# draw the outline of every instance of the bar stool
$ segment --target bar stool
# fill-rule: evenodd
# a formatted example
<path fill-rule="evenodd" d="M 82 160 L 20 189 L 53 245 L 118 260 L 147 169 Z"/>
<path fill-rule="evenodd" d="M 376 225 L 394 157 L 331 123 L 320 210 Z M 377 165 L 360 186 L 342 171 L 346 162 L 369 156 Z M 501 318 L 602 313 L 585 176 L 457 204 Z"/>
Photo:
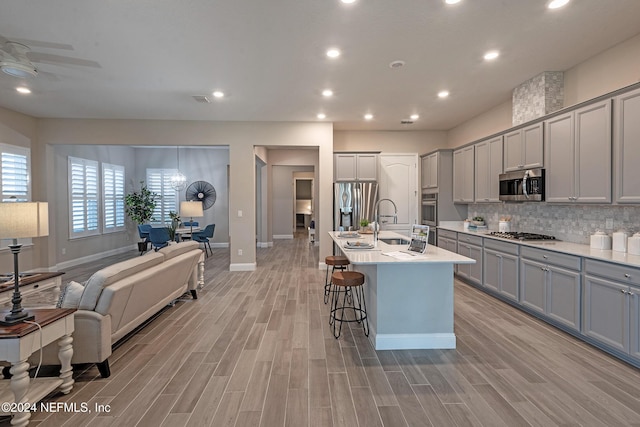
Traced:
<path fill-rule="evenodd" d="M 333 334 L 336 339 L 341 335 L 342 322 L 357 322 L 362 324 L 365 336 L 369 336 L 369 329 L 363 285 L 364 283 L 364 276 L 362 273 L 353 271 L 338 271 L 332 274 L 331 307 L 329 324 L 333 326 Z M 346 314 L 353 313 L 352 317 L 347 318 Z M 340 300 L 342 294 L 342 302 Z"/>
<path fill-rule="evenodd" d="M 329 266 L 332 266 L 331 271 L 332 276 L 336 270 L 345 271 L 347 267 L 350 263 L 346 256 L 328 256 L 325 258 L 326 270 L 325 278 L 324 297 L 324 303 L 327 304 L 329 300 L 330 291 L 331 285 L 331 281 L 329 277 Z"/>

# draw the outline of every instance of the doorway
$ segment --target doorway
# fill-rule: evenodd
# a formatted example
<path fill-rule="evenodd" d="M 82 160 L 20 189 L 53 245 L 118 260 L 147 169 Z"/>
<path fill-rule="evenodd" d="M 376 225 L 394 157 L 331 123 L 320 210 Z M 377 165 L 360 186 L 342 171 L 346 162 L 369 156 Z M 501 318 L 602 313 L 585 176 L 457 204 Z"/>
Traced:
<path fill-rule="evenodd" d="M 311 221 L 313 221 L 314 203 L 314 179 L 306 176 L 309 173 L 294 173 L 294 221 L 293 228 L 294 232 L 305 232 L 311 225 Z"/>

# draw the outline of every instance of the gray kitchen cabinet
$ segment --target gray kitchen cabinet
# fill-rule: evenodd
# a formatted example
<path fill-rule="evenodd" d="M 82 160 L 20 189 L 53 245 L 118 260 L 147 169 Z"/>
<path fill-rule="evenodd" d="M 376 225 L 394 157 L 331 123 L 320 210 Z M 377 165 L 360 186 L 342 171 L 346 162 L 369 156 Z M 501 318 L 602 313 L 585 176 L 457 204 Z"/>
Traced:
<path fill-rule="evenodd" d="M 611 101 L 607 100 L 602 102 L 591 104 L 571 112 L 550 119 L 545 122 L 546 201 L 550 202 L 607 203 L 611 202 Z"/>
<path fill-rule="evenodd" d="M 483 283 L 483 257 L 482 244 L 483 238 L 479 236 L 474 236 L 464 233 L 458 233 L 457 250 L 458 254 L 474 259 L 476 262 L 473 264 L 458 264 L 458 275 L 463 278 L 480 285 Z"/>
<path fill-rule="evenodd" d="M 615 201 L 619 203 L 640 203 L 640 167 L 637 167 L 640 163 L 640 115 L 640 89 L 619 96 L 614 99 L 614 169 L 616 190 L 615 191 Z"/>
<path fill-rule="evenodd" d="M 581 321 L 581 283 L 580 258 L 572 255 L 560 254 L 535 248 L 522 248 L 520 263 L 520 301 L 522 305 L 540 313 L 567 327 L 576 331 L 580 331 Z"/>
<path fill-rule="evenodd" d="M 378 177 L 378 153 L 336 153 L 334 156 L 334 179 L 336 182 L 345 181 L 377 181 Z"/>
<path fill-rule="evenodd" d="M 499 202 L 499 176 L 502 172 L 503 168 L 503 136 L 498 137 L 480 142 L 475 145 L 475 203 L 488 202 Z"/>
<path fill-rule="evenodd" d="M 584 334 L 607 346 L 627 354 L 640 361 L 640 269 L 622 265 L 587 259 L 585 263 L 585 313 L 583 329 Z"/>
<path fill-rule="evenodd" d="M 495 241 L 491 239 L 485 239 L 484 244 L 483 262 L 484 286 L 493 290 L 514 301 L 518 301 L 519 288 L 518 284 L 519 276 L 519 267 L 518 246 L 510 243 Z"/>
<path fill-rule="evenodd" d="M 544 166 L 543 145 L 543 121 L 535 124 L 504 134 L 504 172 L 542 167 Z"/>
<path fill-rule="evenodd" d="M 472 145 L 453 151 L 453 199 L 454 203 L 474 203 L 474 197 L 474 146 Z"/>
<path fill-rule="evenodd" d="M 422 189 L 438 189 L 438 166 L 439 154 L 440 153 L 436 152 L 425 156 L 422 156 L 421 161 L 421 179 Z"/>
<path fill-rule="evenodd" d="M 449 230 L 437 229 L 437 246 L 444 249 L 457 254 L 457 233 Z M 458 265 L 454 263 L 454 273 L 457 273 L 458 269 Z"/>

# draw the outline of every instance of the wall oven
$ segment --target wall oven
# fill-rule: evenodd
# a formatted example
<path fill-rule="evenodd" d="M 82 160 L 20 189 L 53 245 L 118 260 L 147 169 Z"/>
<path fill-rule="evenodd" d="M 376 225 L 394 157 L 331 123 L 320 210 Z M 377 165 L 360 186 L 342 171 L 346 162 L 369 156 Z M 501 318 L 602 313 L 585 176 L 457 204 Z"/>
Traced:
<path fill-rule="evenodd" d="M 436 245 L 436 228 L 438 219 L 437 218 L 437 193 L 422 193 L 421 210 L 421 224 L 430 226 L 430 229 L 428 241 L 429 244 Z"/>
<path fill-rule="evenodd" d="M 522 171 L 515 171 L 502 174 L 499 175 L 499 200 L 506 201 L 545 201 L 544 188 L 544 169 L 540 168 L 535 168 Z"/>

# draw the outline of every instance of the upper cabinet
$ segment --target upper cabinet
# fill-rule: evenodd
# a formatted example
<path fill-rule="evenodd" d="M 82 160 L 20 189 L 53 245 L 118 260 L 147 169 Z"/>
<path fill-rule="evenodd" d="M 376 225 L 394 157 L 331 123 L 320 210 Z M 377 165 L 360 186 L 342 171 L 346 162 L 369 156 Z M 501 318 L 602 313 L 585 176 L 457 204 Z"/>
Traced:
<path fill-rule="evenodd" d="M 545 122 L 546 201 L 551 202 L 607 203 L 611 202 L 611 99 L 582 107 L 574 111 L 551 118 Z"/>
<path fill-rule="evenodd" d="M 498 137 L 480 142 L 475 144 L 475 202 L 499 202 L 499 176 L 502 172 L 503 164 L 503 136 Z"/>
<path fill-rule="evenodd" d="M 472 145 L 453 151 L 453 199 L 454 203 L 474 203 L 474 146 Z"/>
<path fill-rule="evenodd" d="M 543 167 L 543 123 L 542 122 L 526 127 L 504 134 L 504 172 Z"/>
<path fill-rule="evenodd" d="M 614 111 L 615 113 L 614 138 L 615 163 L 616 203 L 640 203 L 640 152 L 640 89 L 615 97 Z"/>
<path fill-rule="evenodd" d="M 378 154 L 374 153 L 336 153 L 334 156 L 334 179 L 336 182 L 343 181 L 377 181 L 378 177 Z"/>
<path fill-rule="evenodd" d="M 438 166 L 439 152 L 434 153 L 421 157 L 421 183 L 422 189 L 438 189 Z"/>

